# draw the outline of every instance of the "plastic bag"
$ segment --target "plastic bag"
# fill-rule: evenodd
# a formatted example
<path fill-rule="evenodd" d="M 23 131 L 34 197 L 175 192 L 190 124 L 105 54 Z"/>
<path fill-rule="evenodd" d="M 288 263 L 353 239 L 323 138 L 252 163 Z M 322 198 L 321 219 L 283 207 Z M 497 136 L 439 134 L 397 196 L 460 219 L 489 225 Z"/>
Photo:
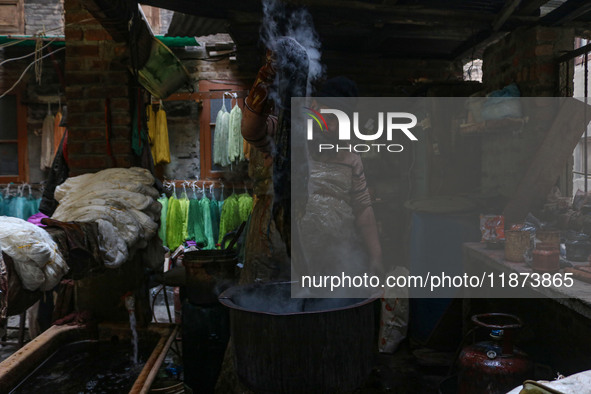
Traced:
<path fill-rule="evenodd" d="M 481 117 L 486 120 L 492 119 L 513 118 L 518 118 L 522 117 L 522 110 L 520 98 L 520 92 L 516 84 L 510 84 L 499 90 L 490 93 L 482 106 L 481 113 Z"/>
<path fill-rule="evenodd" d="M 480 226 L 482 237 L 482 242 L 491 241 L 499 241 L 505 239 L 504 230 L 504 217 L 501 215 L 480 215 Z"/>
<path fill-rule="evenodd" d="M 386 293 L 384 298 L 381 298 L 381 311 L 379 331 L 379 339 L 378 348 L 381 353 L 391 353 L 395 352 L 399 345 L 406 337 L 408 328 L 409 314 L 408 288 L 394 288 L 389 288 Z M 398 267 L 390 274 L 394 276 L 408 276 L 409 272 L 406 268 Z"/>

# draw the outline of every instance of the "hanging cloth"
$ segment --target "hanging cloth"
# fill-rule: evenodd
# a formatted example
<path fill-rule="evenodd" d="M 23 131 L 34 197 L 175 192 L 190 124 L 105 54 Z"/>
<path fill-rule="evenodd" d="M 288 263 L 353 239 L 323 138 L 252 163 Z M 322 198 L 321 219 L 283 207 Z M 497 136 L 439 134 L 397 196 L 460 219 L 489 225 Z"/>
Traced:
<path fill-rule="evenodd" d="M 59 108 L 57 114 L 56 112 L 54 123 L 53 144 L 53 148 L 54 156 L 56 155 L 55 154 L 58 150 L 62 140 L 62 138 L 65 132 L 66 128 L 61 126 L 60 125 L 61 122 L 63 117 L 62 113 L 61 108 Z"/>
<path fill-rule="evenodd" d="M 196 242 L 200 246 L 207 244 L 207 240 L 204 233 L 204 228 L 203 217 L 200 202 L 198 199 L 191 199 L 189 208 L 188 231 L 188 237 Z"/>
<path fill-rule="evenodd" d="M 239 211 L 238 200 L 238 195 L 233 194 L 224 201 L 222 210 L 220 218 L 220 227 L 218 241 L 221 244 L 224 236 L 229 232 L 234 230 L 241 224 Z"/>
<path fill-rule="evenodd" d="M 216 117 L 214 133 L 213 161 L 215 165 L 221 165 L 222 159 L 222 153 L 224 149 L 223 147 L 222 134 L 222 122 L 223 114 L 227 112 L 224 99 L 223 100 L 221 109 L 218 112 Z"/>
<path fill-rule="evenodd" d="M 210 202 L 210 210 L 211 224 L 213 235 L 213 239 L 215 240 L 219 239 L 220 214 L 219 201 L 217 201 L 214 197 Z"/>
<path fill-rule="evenodd" d="M 182 232 L 182 238 L 181 243 L 188 239 L 188 225 L 189 209 L 190 201 L 188 198 L 186 191 L 183 191 L 179 200 L 183 217 Z"/>
<path fill-rule="evenodd" d="M 156 153 L 154 160 L 155 164 L 167 164 L 171 162 L 170 153 L 169 141 L 169 137 L 167 123 L 167 118 L 166 113 L 161 103 L 160 107 L 156 114 L 156 132 L 154 144 Z"/>
<path fill-rule="evenodd" d="M 166 229 L 166 235 L 168 247 L 173 251 L 183 242 L 183 230 L 184 214 L 182 210 L 180 201 L 173 194 L 168 201 L 168 209 L 166 221 L 167 224 Z"/>
<path fill-rule="evenodd" d="M 55 116 L 54 124 L 53 143 L 53 149 L 54 155 L 58 150 L 62 140 L 62 138 L 65 132 L 65 127 L 60 126 L 63 117 L 62 113 L 61 108 L 60 108 Z"/>
<path fill-rule="evenodd" d="M 205 249 L 215 249 L 215 241 L 213 237 L 213 230 L 212 226 L 211 215 L 210 200 L 205 195 L 200 201 L 199 199 L 200 210 L 202 214 L 202 220 L 205 238 L 206 238 L 206 245 Z"/>
<path fill-rule="evenodd" d="M 167 229 L 167 224 L 168 202 L 168 198 L 164 194 L 157 200 L 161 205 L 160 221 L 160 225 L 158 233 L 159 238 L 163 241 L 163 246 L 168 246 L 167 241 L 166 233 Z"/>
<path fill-rule="evenodd" d="M 229 157 L 228 153 L 229 131 L 229 127 L 230 115 L 227 111 L 222 114 L 221 125 L 221 136 L 220 159 L 220 164 L 224 167 L 230 165 Z"/>
<path fill-rule="evenodd" d="M 238 196 L 238 207 L 240 222 L 248 221 L 248 219 L 252 211 L 253 207 L 253 198 L 247 193 L 243 193 Z"/>
<path fill-rule="evenodd" d="M 41 151 L 40 166 L 41 170 L 45 170 L 51 168 L 53 160 L 54 130 L 54 117 L 51 113 L 50 104 L 48 104 L 48 112 L 43 122 L 42 131 Z"/>
<path fill-rule="evenodd" d="M 148 131 L 148 135 L 152 156 L 156 164 L 156 150 L 155 146 L 157 125 L 156 124 L 156 114 L 153 109 L 153 105 L 147 105 L 146 109 L 147 127 Z"/>
<path fill-rule="evenodd" d="M 241 126 L 242 112 L 237 103 L 232 109 L 230 113 L 229 123 L 228 142 L 228 161 L 232 163 L 236 162 L 244 158 L 243 151 L 243 139 L 241 133 Z"/>
<path fill-rule="evenodd" d="M 18 196 L 18 197 L 13 198 L 12 210 L 10 215 L 7 215 L 18 218 L 25 220 L 29 218 L 27 217 L 29 216 L 25 217 L 27 215 L 26 198 L 22 196 Z"/>

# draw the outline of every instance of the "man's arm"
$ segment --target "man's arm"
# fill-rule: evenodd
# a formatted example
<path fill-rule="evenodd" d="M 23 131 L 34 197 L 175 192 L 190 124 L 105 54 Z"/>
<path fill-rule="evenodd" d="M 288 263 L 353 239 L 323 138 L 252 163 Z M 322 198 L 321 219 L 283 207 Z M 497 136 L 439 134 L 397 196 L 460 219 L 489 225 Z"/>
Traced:
<path fill-rule="evenodd" d="M 272 105 L 269 101 L 269 87 L 273 83 L 275 76 L 275 71 L 273 67 L 273 62 L 272 53 L 268 50 L 266 58 L 266 64 L 261 67 L 245 101 L 245 108 L 241 123 L 241 132 L 244 139 L 249 143 L 266 154 L 271 154 L 273 149 L 272 144 L 272 138 L 276 125 L 276 119 L 268 116 Z"/>

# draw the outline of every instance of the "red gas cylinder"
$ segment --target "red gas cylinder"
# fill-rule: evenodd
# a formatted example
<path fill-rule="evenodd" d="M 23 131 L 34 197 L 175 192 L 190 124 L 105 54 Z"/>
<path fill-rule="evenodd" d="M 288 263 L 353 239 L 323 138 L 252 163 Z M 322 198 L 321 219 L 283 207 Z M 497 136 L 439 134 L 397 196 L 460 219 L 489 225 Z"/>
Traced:
<path fill-rule="evenodd" d="M 519 385 L 525 380 L 533 378 L 533 364 L 525 353 L 513 346 L 513 338 L 515 330 L 522 327 L 522 320 L 513 315 L 500 313 L 491 313 L 472 316 L 472 321 L 479 326 L 491 329 L 491 341 L 480 342 L 464 348 L 459 357 L 459 394 L 473 394 L 484 393 L 488 394 L 505 393 Z"/>

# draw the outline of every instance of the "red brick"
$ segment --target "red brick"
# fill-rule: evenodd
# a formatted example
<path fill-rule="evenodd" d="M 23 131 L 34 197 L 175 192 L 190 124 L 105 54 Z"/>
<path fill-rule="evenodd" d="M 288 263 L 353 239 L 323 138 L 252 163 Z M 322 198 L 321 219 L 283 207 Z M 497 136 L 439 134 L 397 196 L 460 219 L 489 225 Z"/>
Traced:
<path fill-rule="evenodd" d="M 128 93 L 129 91 L 126 85 L 115 85 L 111 86 L 106 86 L 107 92 L 109 97 L 116 98 L 128 97 Z"/>
<path fill-rule="evenodd" d="M 112 124 L 115 125 L 129 125 L 130 123 L 130 118 L 128 114 L 118 114 L 112 116 Z"/>
<path fill-rule="evenodd" d="M 111 101 L 111 106 L 112 110 L 116 110 L 129 111 L 130 107 L 129 100 L 128 98 L 113 98 Z"/>
<path fill-rule="evenodd" d="M 102 28 L 87 28 L 84 32 L 84 39 L 88 41 L 103 41 L 112 40 L 112 36 L 105 30 Z"/>
<path fill-rule="evenodd" d="M 66 49 L 68 56 L 77 57 L 98 57 L 99 53 L 99 46 L 95 43 L 88 43 L 83 45 L 68 45 Z"/>
<path fill-rule="evenodd" d="M 86 71 L 82 71 L 78 72 L 72 72 L 66 73 L 66 76 L 65 76 L 67 84 L 71 86 L 74 85 L 88 85 L 97 84 L 101 82 L 101 78 L 100 74 L 96 73 L 90 73 Z"/>
<path fill-rule="evenodd" d="M 116 45 L 113 50 L 116 57 L 121 57 L 125 55 L 127 55 L 127 46 L 123 45 Z"/>
<path fill-rule="evenodd" d="M 552 42 L 558 39 L 559 35 L 559 31 L 557 29 L 544 27 L 538 27 L 536 30 L 536 38 L 538 42 Z"/>
<path fill-rule="evenodd" d="M 75 71 L 80 71 L 84 68 L 81 60 L 77 59 L 68 58 L 65 64 L 65 68 L 66 72 Z"/>
<path fill-rule="evenodd" d="M 104 127 L 87 128 L 77 127 L 73 127 L 69 126 L 68 129 L 69 131 L 68 140 L 77 141 L 84 141 L 104 139 L 105 137 L 105 131 Z"/>
<path fill-rule="evenodd" d="M 93 71 L 98 72 L 102 72 L 108 70 L 109 70 L 111 62 L 107 60 L 89 59 L 88 60 L 86 64 L 87 64 L 87 69 Z"/>
<path fill-rule="evenodd" d="M 131 145 L 130 141 L 120 140 L 113 140 L 112 142 L 111 140 L 111 145 L 113 154 L 118 155 L 127 155 L 131 154 Z"/>
<path fill-rule="evenodd" d="M 553 45 L 551 44 L 548 44 L 544 45 L 539 45 L 535 47 L 534 53 L 536 57 L 543 56 L 551 56 L 553 53 Z"/>
<path fill-rule="evenodd" d="M 115 125 L 112 129 L 112 139 L 125 141 L 128 144 L 131 139 L 131 129 L 130 125 L 120 126 L 122 125 Z"/>
<path fill-rule="evenodd" d="M 66 9 L 65 16 L 65 20 L 66 24 L 74 24 L 78 23 L 91 24 L 93 23 L 100 26 L 99 22 L 94 19 L 91 14 L 87 11 L 82 9 L 74 9 L 70 10 Z"/>
<path fill-rule="evenodd" d="M 102 73 L 104 83 L 112 84 L 117 85 L 127 85 L 129 81 L 129 74 L 125 68 L 120 70 L 110 70 L 112 71 Z"/>
<path fill-rule="evenodd" d="M 68 140 L 67 148 L 69 157 L 75 157 L 79 154 L 81 154 L 85 153 L 85 146 L 86 142 L 82 141 L 72 141 L 70 137 Z"/>
<path fill-rule="evenodd" d="M 117 154 L 119 155 L 114 155 L 116 162 L 117 167 L 126 168 L 130 168 L 133 164 L 133 158 L 131 154 Z"/>
<path fill-rule="evenodd" d="M 78 157 L 74 156 L 69 158 L 69 165 L 71 168 L 86 169 L 103 169 L 108 168 L 108 156 L 104 155 L 99 156 L 97 155 L 89 156 L 91 155 L 86 155 L 82 157 Z"/>
<path fill-rule="evenodd" d="M 83 33 L 81 29 L 77 27 L 66 27 L 65 30 L 65 36 L 66 40 L 70 43 L 73 41 L 81 41 L 83 36 Z"/>
<path fill-rule="evenodd" d="M 74 125 L 91 126 L 98 126 L 96 127 L 104 126 L 104 114 L 98 113 L 91 113 L 77 112 L 73 113 L 69 111 L 68 118 L 68 122 Z"/>
<path fill-rule="evenodd" d="M 106 137 L 104 140 L 96 141 L 89 142 L 87 145 L 87 153 L 98 154 L 107 154 L 107 144 Z"/>

